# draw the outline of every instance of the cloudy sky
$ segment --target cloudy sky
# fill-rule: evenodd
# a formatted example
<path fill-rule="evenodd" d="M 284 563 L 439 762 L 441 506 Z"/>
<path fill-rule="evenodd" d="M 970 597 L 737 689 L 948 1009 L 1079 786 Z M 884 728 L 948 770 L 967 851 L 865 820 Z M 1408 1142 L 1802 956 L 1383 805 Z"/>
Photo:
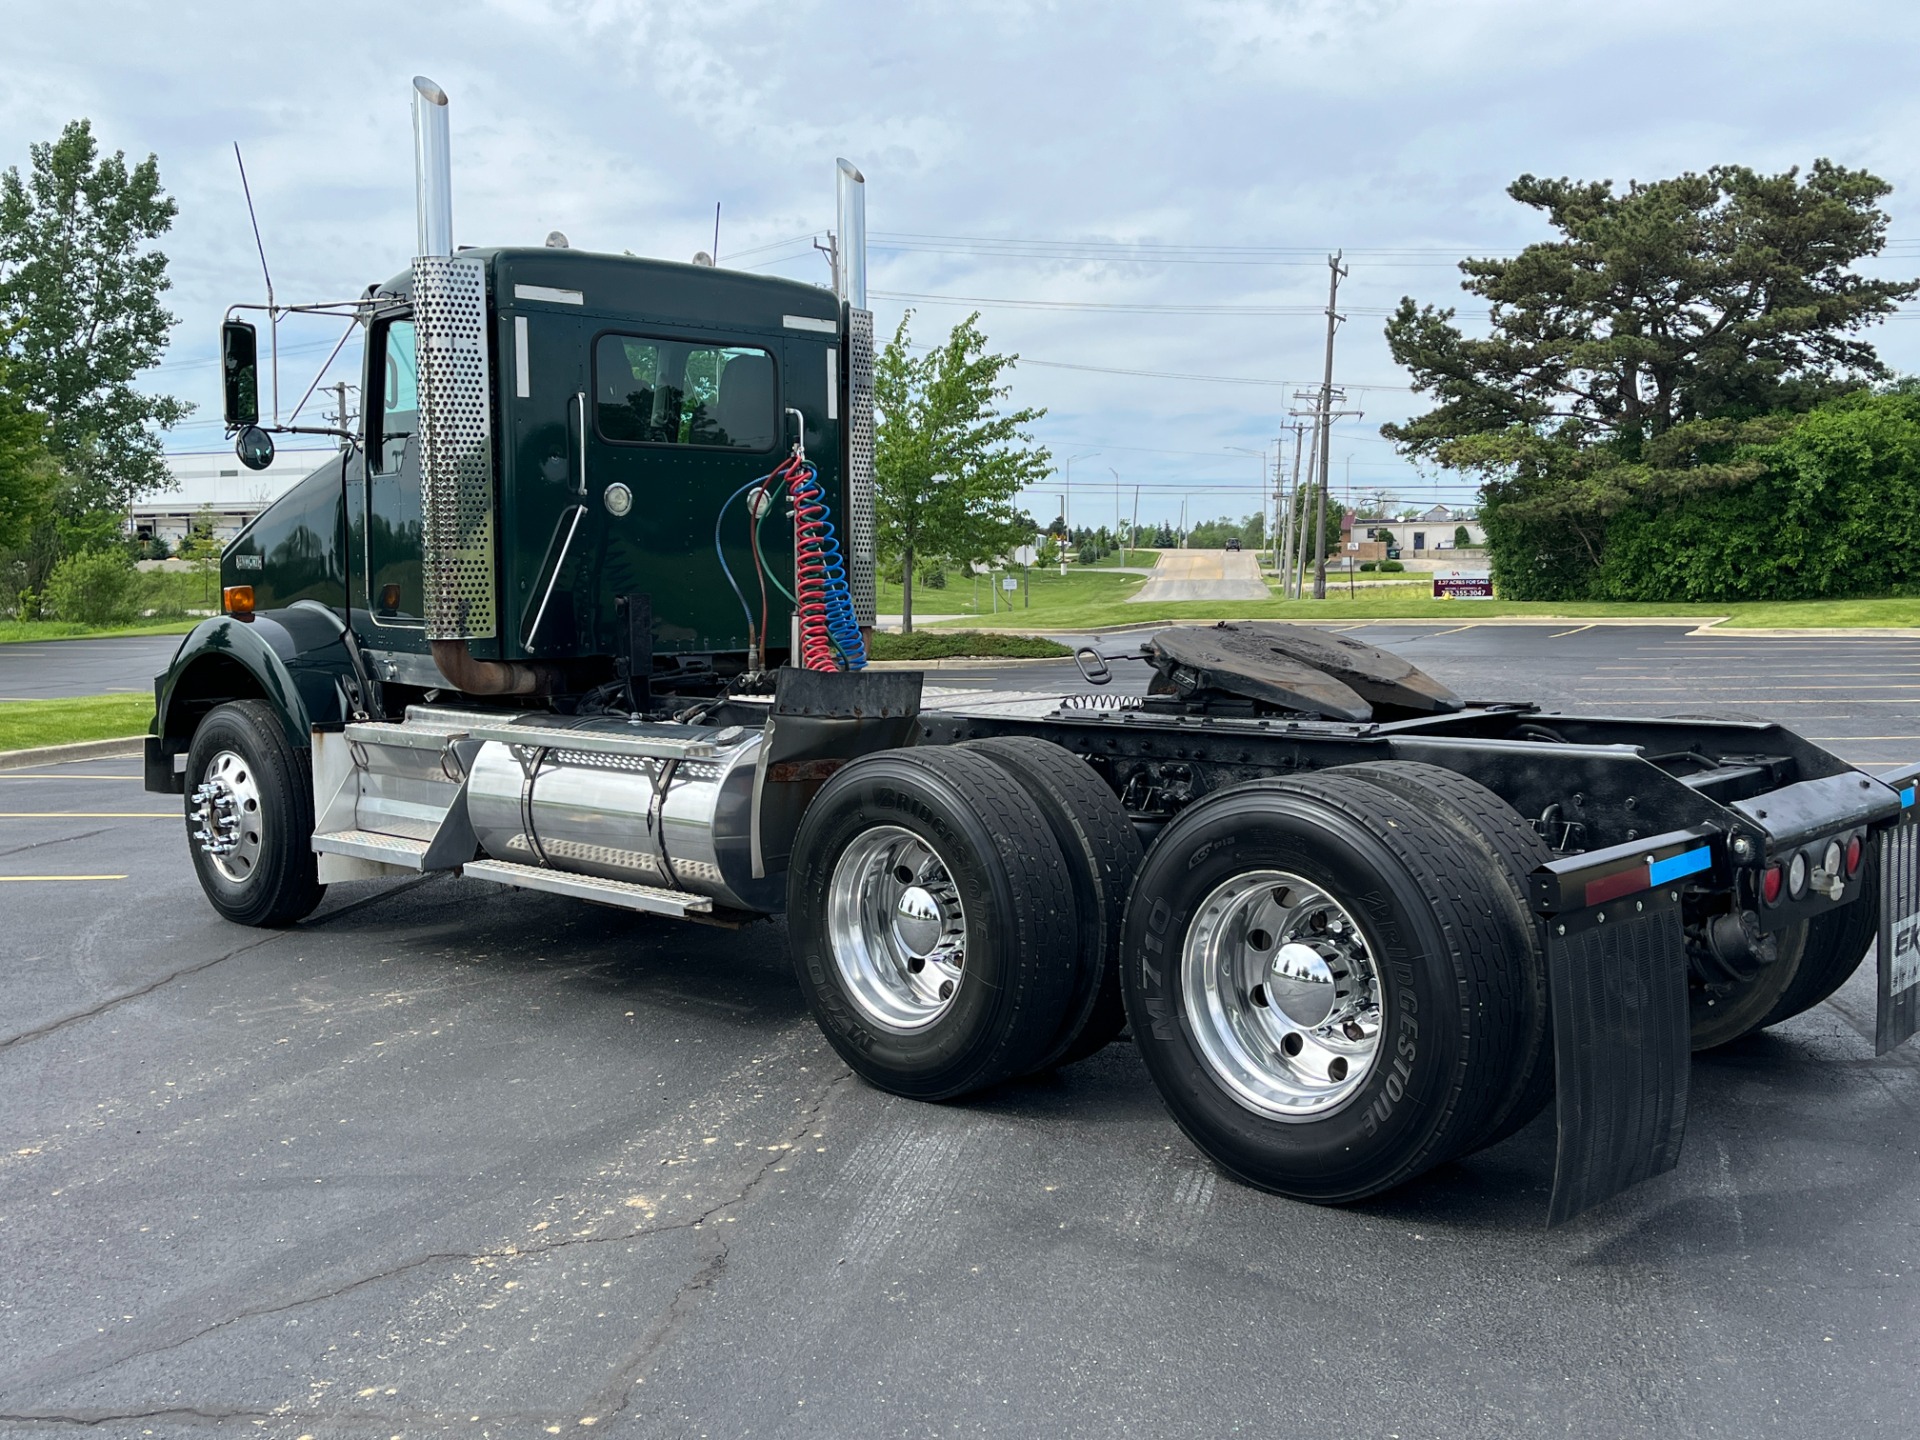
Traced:
<path fill-rule="evenodd" d="M 1260 503 L 1261 459 L 1320 366 L 1328 250 L 1347 255 L 1336 371 L 1363 417 L 1344 422 L 1333 439 L 1334 485 L 1390 489 L 1406 503 L 1469 496 L 1459 481 L 1406 467 L 1375 428 L 1418 407 L 1380 338 L 1383 316 L 1402 294 L 1449 301 L 1460 255 L 1512 252 L 1545 232 L 1502 188 L 1521 172 L 1628 181 L 1733 161 L 1774 170 L 1824 157 L 1874 170 L 1897 186 L 1887 274 L 1920 275 L 1920 97 L 1912 81 L 1920 8 L 1893 0 L 1813 6 L 1762 0 L 1423 0 L 1168 0 L 1164 3 L 873 4 L 816 0 L 476 0 L 451 4 L 10 4 L 0 164 L 24 164 L 29 144 L 84 114 L 107 148 L 154 154 L 182 212 L 169 240 L 177 339 L 154 383 L 201 405 L 169 445 L 188 452 L 220 446 L 211 337 L 226 302 L 260 299 L 261 282 L 232 158 L 242 145 L 280 298 L 341 298 L 404 267 L 414 242 L 408 78 L 428 74 L 451 94 L 457 242 L 537 243 L 557 227 L 581 247 L 683 259 L 712 244 L 714 204 L 721 205 L 720 262 L 818 282 L 828 273 L 809 241 L 832 223 L 834 156 L 850 156 L 869 177 L 870 283 L 885 331 L 912 306 L 914 337 L 928 342 L 976 307 L 996 348 L 1019 352 L 1015 401 L 1048 409 L 1037 434 L 1071 470 L 1075 523 L 1097 523 L 1139 500 L 1141 519 L 1251 512 Z M 1920 313 L 1890 319 L 1878 341 L 1891 364 L 1920 372 Z M 317 365 L 334 336 L 318 329 L 284 333 L 293 361 Z"/>

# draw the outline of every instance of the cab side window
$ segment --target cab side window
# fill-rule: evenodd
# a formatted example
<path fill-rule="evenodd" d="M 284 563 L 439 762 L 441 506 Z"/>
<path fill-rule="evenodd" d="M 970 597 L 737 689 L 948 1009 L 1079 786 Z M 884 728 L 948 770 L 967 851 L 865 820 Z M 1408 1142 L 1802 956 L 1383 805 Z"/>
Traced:
<path fill-rule="evenodd" d="M 596 419 L 601 435 L 612 442 L 734 449 L 759 453 L 774 449 L 778 441 L 779 422 L 772 355 L 766 350 L 607 334 L 596 344 Z"/>
<path fill-rule="evenodd" d="M 380 392 L 377 414 L 378 430 L 373 439 L 374 469 L 389 474 L 399 469 L 407 441 L 418 434 L 418 390 L 414 324 L 409 320 L 395 320 L 386 325 L 381 337 Z"/>

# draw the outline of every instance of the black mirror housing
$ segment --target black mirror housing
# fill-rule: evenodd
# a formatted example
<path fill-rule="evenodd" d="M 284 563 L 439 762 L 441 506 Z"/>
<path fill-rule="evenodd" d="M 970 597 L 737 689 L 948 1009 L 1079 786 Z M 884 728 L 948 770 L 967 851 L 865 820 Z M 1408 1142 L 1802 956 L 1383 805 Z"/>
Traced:
<path fill-rule="evenodd" d="M 223 410 L 225 425 L 230 431 L 241 430 L 257 425 L 259 418 L 257 346 L 257 330 L 250 322 L 228 319 L 221 326 L 221 351 L 223 382 Z"/>

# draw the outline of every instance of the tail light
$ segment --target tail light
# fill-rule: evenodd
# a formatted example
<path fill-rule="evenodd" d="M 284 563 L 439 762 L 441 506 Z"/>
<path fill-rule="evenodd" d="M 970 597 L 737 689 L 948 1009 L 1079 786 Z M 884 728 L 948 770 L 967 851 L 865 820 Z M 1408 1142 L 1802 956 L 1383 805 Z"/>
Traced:
<path fill-rule="evenodd" d="M 1853 836 L 1847 843 L 1845 855 L 1845 869 L 1847 877 L 1851 879 L 1858 873 L 1864 856 L 1864 848 L 1860 836 Z"/>
<path fill-rule="evenodd" d="M 1763 900 L 1770 905 L 1777 903 L 1781 894 L 1785 878 L 1783 868 L 1778 862 L 1768 866 L 1763 875 L 1761 885 Z"/>
<path fill-rule="evenodd" d="M 222 593 L 222 606 L 225 613 L 241 617 L 250 617 L 254 611 L 254 588 L 250 585 L 223 586 Z"/>

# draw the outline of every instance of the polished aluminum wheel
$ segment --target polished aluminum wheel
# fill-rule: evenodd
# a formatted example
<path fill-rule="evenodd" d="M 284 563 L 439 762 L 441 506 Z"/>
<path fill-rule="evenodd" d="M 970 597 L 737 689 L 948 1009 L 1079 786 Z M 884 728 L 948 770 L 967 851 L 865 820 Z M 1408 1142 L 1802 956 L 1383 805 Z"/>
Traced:
<path fill-rule="evenodd" d="M 231 882 L 240 883 L 251 877 L 258 863 L 261 844 L 262 820 L 260 790 L 250 762 L 233 751 L 223 750 L 213 755 L 189 801 L 189 818 L 193 824 L 192 838 L 219 873 Z"/>
<path fill-rule="evenodd" d="M 1378 971 L 1369 942 L 1349 911 L 1316 884 L 1290 873 L 1264 869 L 1236 876 L 1217 887 L 1199 907 L 1185 938 L 1180 960 L 1186 1017 L 1200 1054 L 1216 1077 L 1241 1104 L 1260 1114 L 1282 1120 L 1317 1119 L 1343 1106 L 1361 1086 L 1376 1063 L 1380 1044 L 1381 1006 Z"/>
<path fill-rule="evenodd" d="M 940 858 L 920 837 L 901 827 L 882 826 L 863 832 L 843 852 L 830 875 L 827 900 L 827 941 L 848 994 L 872 1022 L 892 1032 L 909 1033 L 926 1028 L 947 1012 L 964 979 L 966 924 L 960 896 Z"/>

